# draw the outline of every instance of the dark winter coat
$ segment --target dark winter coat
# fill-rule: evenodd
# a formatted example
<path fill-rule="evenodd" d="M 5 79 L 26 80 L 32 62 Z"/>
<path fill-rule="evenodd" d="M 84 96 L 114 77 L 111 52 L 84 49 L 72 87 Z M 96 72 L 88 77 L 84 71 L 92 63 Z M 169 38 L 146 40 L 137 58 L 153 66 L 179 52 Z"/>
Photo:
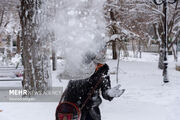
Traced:
<path fill-rule="evenodd" d="M 108 72 L 109 68 L 107 64 L 105 64 L 95 72 L 90 78 L 79 80 L 71 80 L 68 84 L 65 95 L 64 96 L 64 101 L 66 101 L 74 103 L 80 108 L 81 108 L 88 96 L 88 95 L 92 90 L 97 83 L 97 82 L 101 80 L 100 84 L 97 87 L 91 97 L 85 105 L 85 106 L 82 111 L 82 116 L 81 120 L 100 120 L 100 112 L 98 107 L 101 103 L 102 101 L 100 95 L 100 91 L 101 91 L 103 98 L 110 101 L 114 98 L 110 97 L 107 93 L 107 90 L 111 88 L 110 79 L 109 75 L 108 77 Z M 90 119 L 90 117 L 87 118 L 88 114 L 89 116 L 93 116 L 95 117 Z"/>

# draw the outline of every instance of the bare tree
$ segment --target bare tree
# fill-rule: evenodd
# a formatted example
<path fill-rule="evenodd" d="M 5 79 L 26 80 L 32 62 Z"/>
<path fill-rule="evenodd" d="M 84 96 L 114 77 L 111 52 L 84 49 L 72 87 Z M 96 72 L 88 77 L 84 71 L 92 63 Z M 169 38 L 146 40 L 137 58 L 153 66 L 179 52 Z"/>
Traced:
<path fill-rule="evenodd" d="M 15 2 L 14 0 L 0 0 L 0 36 L 2 36 L 2 39 L 6 40 L 3 45 L 4 49 L 2 52 L 3 52 L 3 59 L 7 65 L 11 63 L 11 58 L 14 54 L 12 53 L 14 53 L 13 48 L 13 41 L 15 41 L 17 37 L 17 34 L 16 34 L 19 28 L 19 21 L 17 7 L 15 6 L 17 6 L 19 2 Z"/>
<path fill-rule="evenodd" d="M 4 14 L 4 9 L 1 10 L 0 19 L 0 28 L 2 26 Z"/>
<path fill-rule="evenodd" d="M 178 40 L 178 36 L 180 29 L 179 29 L 180 17 L 180 4 L 178 0 L 175 4 L 173 4 L 169 5 L 168 19 L 167 24 L 168 22 L 167 40 L 168 38 L 168 51 L 173 51 L 174 55 L 175 60 L 176 58 L 176 54 L 174 46 L 175 45 L 177 40 Z M 164 41 L 164 30 L 163 28 L 165 19 L 164 14 L 165 10 L 164 6 L 158 6 L 158 7 L 151 2 L 148 5 L 152 7 L 151 9 L 152 15 L 156 16 L 156 20 L 155 18 L 153 22 L 152 22 L 154 29 L 155 37 L 158 42 L 160 47 L 159 56 L 159 63 L 158 67 L 161 69 L 165 68 L 164 67 L 163 60 L 164 53 L 163 55 Z"/>
<path fill-rule="evenodd" d="M 164 31 L 163 27 L 164 23 L 164 7 L 155 5 L 153 1 L 151 0 L 121 0 L 115 1 L 111 0 L 107 0 L 107 2 L 105 5 L 108 10 L 112 8 L 114 15 L 114 17 L 119 24 L 118 28 L 125 29 L 132 32 L 133 34 L 137 34 L 133 37 L 132 38 L 137 41 L 133 41 L 133 44 L 141 45 L 145 45 L 148 43 L 152 43 L 149 41 L 155 40 L 157 44 L 158 43 L 160 48 L 159 51 L 159 65 L 158 65 L 160 69 L 163 69 L 163 51 L 162 51 L 164 46 L 163 42 L 164 38 L 163 37 Z M 175 46 L 176 42 L 178 39 L 179 32 L 180 30 L 179 26 L 180 20 L 180 4 L 178 0 L 175 4 L 169 5 L 168 22 L 168 29 L 169 27 L 168 34 L 168 42 L 169 40 L 168 49 L 169 51 L 172 50 L 174 54 L 174 58 L 178 58 L 176 57 Z M 106 19 L 110 19 L 110 18 L 106 13 Z M 140 52 L 140 47 L 137 47 L 139 50 Z M 128 37 L 131 35 L 127 35 Z M 112 23 L 114 22 L 109 22 Z"/>
<path fill-rule="evenodd" d="M 147 35 L 148 29 L 147 30 L 148 26 L 149 18 L 150 18 L 147 14 L 143 12 L 143 14 L 139 9 L 138 4 L 142 4 L 137 1 L 133 0 L 134 1 L 127 0 L 129 1 L 121 0 L 114 1 L 112 0 L 107 0 L 107 2 L 105 4 L 105 17 L 108 23 L 108 31 L 110 38 L 114 38 L 113 40 L 111 39 L 113 51 L 115 51 L 115 41 L 120 43 L 117 44 L 121 44 L 123 40 L 125 42 L 130 41 L 131 41 L 134 54 L 134 56 L 137 56 L 136 52 L 141 52 L 141 45 L 145 45 L 147 43 L 148 39 Z M 117 54 L 113 54 L 114 58 L 116 58 L 115 55 Z M 123 48 L 125 48 L 124 51 L 126 51 L 126 47 Z M 121 38 L 126 38 L 124 40 Z M 125 45 L 127 44 L 122 44 Z"/>

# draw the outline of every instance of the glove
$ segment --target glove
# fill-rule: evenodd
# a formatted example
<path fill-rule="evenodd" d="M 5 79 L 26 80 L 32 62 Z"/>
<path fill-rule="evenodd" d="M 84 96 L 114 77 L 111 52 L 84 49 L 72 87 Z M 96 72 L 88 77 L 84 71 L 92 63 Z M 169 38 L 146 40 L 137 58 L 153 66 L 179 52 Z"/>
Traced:
<path fill-rule="evenodd" d="M 107 89 L 107 94 L 111 97 L 119 97 L 124 93 L 125 89 L 120 89 L 121 85 L 118 85 L 114 87 L 108 90 Z"/>

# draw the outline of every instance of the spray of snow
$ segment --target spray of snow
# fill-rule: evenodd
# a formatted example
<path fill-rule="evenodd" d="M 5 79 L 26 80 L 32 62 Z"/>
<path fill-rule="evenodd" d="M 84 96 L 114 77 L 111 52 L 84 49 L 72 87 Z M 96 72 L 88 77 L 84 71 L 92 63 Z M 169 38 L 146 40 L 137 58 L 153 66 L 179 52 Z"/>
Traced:
<path fill-rule="evenodd" d="M 96 54 L 101 47 L 104 46 L 105 41 L 105 22 L 103 12 L 103 0 L 93 0 L 95 1 L 87 0 L 79 0 L 81 1 L 73 0 L 65 0 L 60 3 L 60 4 L 58 8 L 58 12 L 56 14 L 55 19 L 52 24 L 51 22 L 50 24 L 52 30 L 54 31 L 56 39 L 54 46 L 57 48 L 55 49 L 62 52 L 61 56 L 63 56 L 65 60 L 65 69 L 63 74 L 65 74 L 69 75 L 74 78 L 79 77 L 79 75 L 83 75 L 86 73 L 91 73 L 93 69 L 88 69 L 86 68 L 91 68 L 93 66 L 92 64 L 84 65 L 83 62 L 84 57 L 86 53 L 90 52 Z"/>

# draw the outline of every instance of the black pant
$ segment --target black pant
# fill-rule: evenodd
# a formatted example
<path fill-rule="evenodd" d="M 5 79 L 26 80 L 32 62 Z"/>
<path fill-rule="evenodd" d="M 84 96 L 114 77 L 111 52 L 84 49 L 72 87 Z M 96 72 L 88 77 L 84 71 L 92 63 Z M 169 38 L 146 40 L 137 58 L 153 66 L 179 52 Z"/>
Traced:
<path fill-rule="evenodd" d="M 101 120 L 101 116 L 99 107 L 95 107 L 88 109 L 89 110 L 85 109 L 83 110 L 82 113 L 81 120 Z"/>

